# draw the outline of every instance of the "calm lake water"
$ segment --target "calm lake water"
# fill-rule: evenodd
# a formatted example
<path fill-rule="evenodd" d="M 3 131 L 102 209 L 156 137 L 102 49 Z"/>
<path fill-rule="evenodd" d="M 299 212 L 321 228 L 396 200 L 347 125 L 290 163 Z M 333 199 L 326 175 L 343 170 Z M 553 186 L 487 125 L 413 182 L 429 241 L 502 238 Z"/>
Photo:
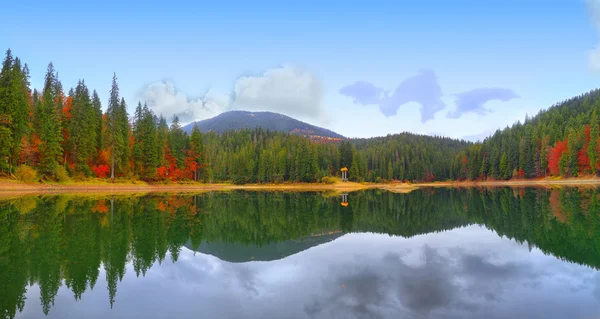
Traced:
<path fill-rule="evenodd" d="M 498 188 L 489 190 L 455 189 L 418 190 L 409 194 L 394 194 L 383 191 L 367 191 L 347 194 L 347 206 L 340 205 L 341 196 L 324 193 L 279 193 L 245 192 L 207 193 L 198 195 L 174 194 L 139 196 L 37 196 L 0 201 L 0 312 L 7 318 L 391 318 L 598 318 L 600 314 L 600 197 L 596 190 L 572 189 L 555 190 Z"/>

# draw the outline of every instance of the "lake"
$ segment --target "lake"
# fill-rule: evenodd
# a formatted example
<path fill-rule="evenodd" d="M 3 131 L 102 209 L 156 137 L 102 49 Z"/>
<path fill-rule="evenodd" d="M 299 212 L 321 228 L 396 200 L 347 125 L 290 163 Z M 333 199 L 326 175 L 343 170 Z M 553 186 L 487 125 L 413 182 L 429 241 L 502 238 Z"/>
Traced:
<path fill-rule="evenodd" d="M 600 310 L 600 197 L 595 189 L 520 189 L 502 188 L 474 189 L 421 189 L 406 195 L 374 190 L 346 194 L 274 192 L 218 192 L 194 194 L 107 195 L 85 196 L 31 196 L 0 200 L 0 312 L 6 318 L 492 318 L 599 318 Z"/>

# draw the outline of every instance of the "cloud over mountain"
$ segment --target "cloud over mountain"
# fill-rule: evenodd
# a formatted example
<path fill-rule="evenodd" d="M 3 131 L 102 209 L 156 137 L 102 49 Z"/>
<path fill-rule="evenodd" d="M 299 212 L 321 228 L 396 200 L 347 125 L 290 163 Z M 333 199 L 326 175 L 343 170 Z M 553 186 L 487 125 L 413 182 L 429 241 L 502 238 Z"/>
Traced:
<path fill-rule="evenodd" d="M 326 123 L 328 119 L 322 104 L 322 86 L 318 78 L 309 71 L 290 66 L 266 70 L 262 75 L 241 77 L 234 84 L 234 94 L 235 98 L 232 104 L 233 109 L 256 111 L 272 111 L 294 117 L 316 120 L 321 123 Z"/>
<path fill-rule="evenodd" d="M 202 96 L 198 98 L 191 98 L 185 93 L 178 91 L 173 83 L 169 81 L 161 81 L 150 84 L 138 97 L 139 99 L 146 102 L 151 109 L 158 115 L 162 114 L 169 120 L 176 114 L 182 122 L 189 122 L 199 118 L 209 118 L 217 115 L 229 108 L 230 98 L 226 95 L 213 90 L 210 90 Z"/>
<path fill-rule="evenodd" d="M 328 122 L 329 119 L 322 103 L 322 85 L 317 76 L 309 71 L 291 66 L 284 66 L 270 69 L 259 75 L 241 77 L 234 82 L 232 92 L 224 93 L 211 88 L 205 94 L 197 98 L 191 98 L 186 94 L 177 90 L 174 84 L 169 81 L 161 81 L 153 83 L 147 86 L 137 98 L 145 102 L 158 114 L 162 114 L 168 118 L 178 114 L 182 122 L 189 122 L 209 118 L 229 110 L 270 111 L 324 124 Z"/>

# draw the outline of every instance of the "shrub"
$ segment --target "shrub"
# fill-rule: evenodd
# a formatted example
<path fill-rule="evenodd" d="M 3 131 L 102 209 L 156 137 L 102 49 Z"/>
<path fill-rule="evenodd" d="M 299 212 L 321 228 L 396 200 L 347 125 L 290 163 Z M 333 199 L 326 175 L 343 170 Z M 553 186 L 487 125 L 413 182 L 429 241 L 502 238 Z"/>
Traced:
<path fill-rule="evenodd" d="M 20 165 L 15 172 L 15 175 L 18 180 L 25 182 L 36 182 L 39 180 L 37 172 L 34 169 L 27 165 Z"/>
<path fill-rule="evenodd" d="M 81 174 L 85 177 L 90 177 L 92 174 L 92 172 L 90 168 L 87 164 L 79 164 L 77 167 L 77 172 Z"/>
<path fill-rule="evenodd" d="M 93 171 L 95 176 L 98 178 L 106 178 L 110 171 L 110 167 L 109 166 L 104 164 L 99 164 L 101 165 L 94 165 L 91 170 Z"/>
<path fill-rule="evenodd" d="M 58 182 L 62 182 L 67 181 L 70 179 L 66 170 L 63 166 L 58 166 L 53 175 L 53 179 Z"/>
<path fill-rule="evenodd" d="M 335 178 L 331 177 L 328 177 L 326 176 L 321 179 L 322 184 L 323 183 L 330 184 L 334 184 L 336 182 Z"/>
<path fill-rule="evenodd" d="M 316 173 L 315 177 L 317 181 L 322 181 L 324 177 L 327 177 L 327 172 L 326 174 L 325 170 L 322 169 L 320 170 Z"/>

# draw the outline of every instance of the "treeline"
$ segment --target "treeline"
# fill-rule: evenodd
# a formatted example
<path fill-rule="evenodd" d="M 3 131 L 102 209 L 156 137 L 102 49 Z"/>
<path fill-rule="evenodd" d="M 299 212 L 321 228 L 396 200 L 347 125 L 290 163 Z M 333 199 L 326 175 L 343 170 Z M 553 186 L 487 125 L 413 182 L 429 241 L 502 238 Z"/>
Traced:
<path fill-rule="evenodd" d="M 95 287 L 100 275 L 106 281 L 108 305 L 118 301 L 117 285 L 124 278 L 128 263 L 137 277 L 144 276 L 158 262 L 176 262 L 183 247 L 214 247 L 213 252 L 219 257 L 223 247 L 245 247 L 241 250 L 231 249 L 231 255 L 249 249 L 248 245 L 261 246 L 295 240 L 285 245 L 287 254 L 293 254 L 308 247 L 293 244 L 306 237 L 354 232 L 374 232 L 407 237 L 476 224 L 483 225 L 502 236 L 540 248 L 544 253 L 600 270 L 600 200 L 595 189 L 471 189 L 421 189 L 407 195 L 375 190 L 349 194 L 349 207 L 341 207 L 338 197 L 327 197 L 317 193 L 248 193 L 244 192 L 110 197 L 46 196 L 25 197 L 0 201 L 0 283 L 0 317 L 12 318 L 25 307 L 25 303 L 41 304 L 44 314 L 50 311 L 61 286 L 66 286 L 76 299 L 85 298 L 84 292 Z M 25 300 L 26 293 L 34 282 L 40 290 L 40 300 Z M 273 257 L 282 258 L 280 246 L 273 253 Z M 243 259 L 252 260 L 249 255 L 235 256 Z"/>
<path fill-rule="evenodd" d="M 563 102 L 502 130 L 480 143 L 405 133 L 368 139 L 354 139 L 330 143 L 317 141 L 294 135 L 260 129 L 201 134 L 196 126 L 189 134 L 183 130 L 177 117 L 166 119 L 139 101 L 132 116 L 128 114 L 126 101 L 120 96 L 117 79 L 114 75 L 105 113 L 97 92 L 89 89 L 83 80 L 65 93 L 52 64 L 48 66 L 42 91 L 30 88 L 28 67 L 8 50 L 0 72 L 0 173 L 32 181 L 44 179 L 61 181 L 70 178 L 111 178 L 140 179 L 148 181 L 183 180 L 210 182 L 230 181 L 235 183 L 320 182 L 324 177 L 338 175 L 342 167 L 349 168 L 349 178 L 354 181 L 379 182 L 397 180 L 422 181 L 447 180 L 475 180 L 596 175 L 600 169 L 599 155 L 600 151 L 600 90 L 595 90 Z"/>
<path fill-rule="evenodd" d="M 350 141 L 356 148 L 359 155 L 359 161 L 348 166 L 350 179 L 358 173 L 362 179 L 375 182 L 397 180 L 422 181 L 447 180 L 452 178 L 452 159 L 462 151 L 474 144 L 470 142 L 444 137 L 430 136 L 406 133 L 385 136 L 366 139 L 354 139 Z M 354 170 L 355 165 L 362 168 L 358 171 Z"/>
<path fill-rule="evenodd" d="M 511 127 L 496 131 L 494 135 L 455 156 L 452 165 L 452 175 L 454 179 L 489 179 L 534 178 L 550 176 L 576 177 L 583 175 L 597 175 L 599 168 L 599 138 L 600 90 L 594 90 L 587 93 L 560 103 L 540 112 L 532 118 L 526 117 L 524 123 L 518 122 Z"/>
<path fill-rule="evenodd" d="M 102 178 L 120 176 L 131 178 L 135 176 L 146 180 L 167 179 L 196 179 L 203 178 L 203 168 L 207 166 L 200 131 L 195 129 L 189 137 L 181 128 L 178 119 L 174 118 L 169 128 L 165 118 L 156 115 L 145 105 L 138 103 L 132 120 L 129 116 L 125 100 L 120 96 L 116 76 L 114 76 L 106 113 L 102 111 L 102 105 L 96 91 L 90 92 L 84 81 L 80 80 L 75 88 L 66 93 L 51 62 L 48 66 L 42 91 L 30 88 L 28 67 L 8 50 L 0 72 L 0 171 L 9 175 L 16 173 L 24 179 L 33 181 L 41 178 L 60 181 L 73 177 L 83 178 L 93 176 Z M 37 173 L 29 168 L 34 167 Z"/>
<path fill-rule="evenodd" d="M 105 113 L 97 92 L 89 89 L 81 79 L 74 88 L 65 92 L 52 63 L 48 66 L 42 91 L 30 88 L 28 67 L 8 50 L 0 74 L 0 172 L 9 176 L 15 175 L 22 180 L 35 181 L 42 179 L 62 181 L 70 177 L 80 179 L 92 177 L 138 179 L 150 181 L 171 180 L 191 180 L 207 182 L 230 181 L 237 183 L 276 182 L 310 182 L 321 181 L 323 177 L 337 175 L 340 168 L 348 166 L 350 179 L 354 181 L 427 180 L 451 178 L 451 157 L 471 144 L 463 141 L 404 133 L 375 139 L 346 141 L 339 143 L 324 143 L 291 134 L 278 133 L 260 129 L 203 134 L 195 126 L 190 135 L 183 130 L 177 117 L 166 119 L 139 101 L 132 116 L 128 114 L 126 101 L 120 96 L 116 74 L 113 78 L 107 107 Z"/>

